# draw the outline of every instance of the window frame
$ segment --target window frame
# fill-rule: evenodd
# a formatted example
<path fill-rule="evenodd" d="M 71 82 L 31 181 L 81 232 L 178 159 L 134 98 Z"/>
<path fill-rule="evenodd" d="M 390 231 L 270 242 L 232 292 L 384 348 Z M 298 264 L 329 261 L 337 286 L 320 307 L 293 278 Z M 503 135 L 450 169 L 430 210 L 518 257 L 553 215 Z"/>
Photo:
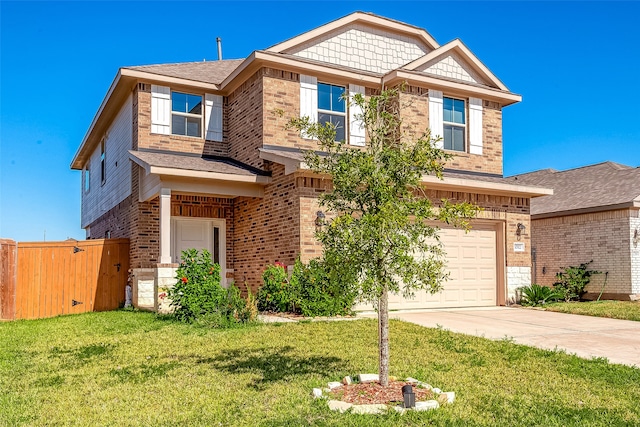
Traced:
<path fill-rule="evenodd" d="M 204 129 L 205 106 L 204 99 L 205 97 L 201 94 L 197 94 L 193 93 L 170 90 L 170 135 L 175 136 L 201 139 L 205 137 L 206 133 Z M 200 99 L 200 107 L 201 111 L 200 114 L 195 114 L 186 112 L 174 111 L 173 106 L 174 94 L 178 94 L 199 97 Z M 174 133 L 173 119 L 174 115 L 189 118 L 199 118 L 199 135 L 195 136 L 186 134 L 180 134 Z M 187 132 L 187 126 L 185 126 L 185 132 Z"/>
<path fill-rule="evenodd" d="M 466 153 L 468 150 L 468 100 L 464 98 L 458 98 L 450 96 L 446 96 L 442 95 L 442 110 L 443 114 L 442 117 L 443 135 L 442 139 L 443 149 L 450 151 L 453 151 L 461 153 Z M 462 101 L 463 103 L 464 123 L 460 123 L 451 121 L 446 121 L 444 117 L 445 107 L 445 100 L 448 99 L 455 101 Z M 452 148 L 446 148 L 446 134 L 445 130 L 447 126 L 462 128 L 463 132 L 463 145 L 462 150 L 456 150 L 453 146 L 454 141 L 451 141 L 452 145 L 451 144 Z"/>
<path fill-rule="evenodd" d="M 106 138 L 102 138 L 101 143 L 100 159 L 101 179 L 101 185 L 104 185 L 106 181 L 107 176 L 106 171 Z"/>
<path fill-rule="evenodd" d="M 89 193 L 91 188 L 90 169 L 90 168 L 88 164 L 84 167 L 83 172 L 83 180 L 82 185 L 84 195 Z"/>
<path fill-rule="evenodd" d="M 320 108 L 320 85 L 324 85 L 338 88 L 342 88 L 342 93 L 341 91 L 340 97 L 342 97 L 346 94 L 348 97 L 348 91 L 347 86 L 343 86 L 324 82 L 317 81 L 317 115 L 316 119 L 319 124 L 325 124 L 320 122 L 320 114 L 324 114 L 336 116 L 341 116 L 343 119 L 343 125 L 344 137 L 341 141 L 348 142 L 349 133 L 348 132 L 348 122 L 349 118 L 348 113 L 348 102 L 345 100 L 341 100 L 344 104 L 344 112 L 337 111 Z"/>

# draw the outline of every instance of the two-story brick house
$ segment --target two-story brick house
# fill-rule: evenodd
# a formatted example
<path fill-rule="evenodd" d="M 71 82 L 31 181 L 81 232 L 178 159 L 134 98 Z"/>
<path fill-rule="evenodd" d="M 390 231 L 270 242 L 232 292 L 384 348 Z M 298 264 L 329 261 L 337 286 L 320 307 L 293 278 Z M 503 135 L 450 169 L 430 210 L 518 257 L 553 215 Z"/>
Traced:
<path fill-rule="evenodd" d="M 511 91 L 458 40 L 440 46 L 424 29 L 359 11 L 269 48 L 256 51 L 245 59 L 156 65 L 120 68 L 70 166 L 82 171 L 82 224 L 88 238 L 123 237 L 130 238 L 135 301 L 140 306 L 156 305 L 158 289 L 171 283 L 181 250 L 191 247 L 208 248 L 223 269 L 223 276 L 242 287 L 258 288 L 265 265 L 278 261 L 291 265 L 299 255 L 304 262 L 320 254 L 321 248 L 314 236 L 318 208 L 317 195 L 328 187 L 328 181 L 309 172 L 303 162 L 303 150 L 318 147 L 315 142 L 286 127 L 289 117 L 302 116 L 338 124 L 340 138 L 357 147 L 366 144 L 366 136 L 355 119 L 358 110 L 339 99 L 342 93 L 370 95 L 388 87 L 402 87 L 400 99 L 404 124 L 416 134 L 430 128 L 433 134 L 443 137 L 439 145 L 457 156 L 448 164 L 444 181 L 428 175 L 424 179 L 430 198 L 470 201 L 482 207 L 470 233 L 445 228 L 442 233 L 452 277 L 441 294 L 391 302 L 391 308 L 475 306 L 504 304 L 516 287 L 530 283 L 530 253 L 528 233 L 530 198 L 551 193 L 544 189 L 512 183 L 502 177 L 502 109 L 522 99 Z"/>

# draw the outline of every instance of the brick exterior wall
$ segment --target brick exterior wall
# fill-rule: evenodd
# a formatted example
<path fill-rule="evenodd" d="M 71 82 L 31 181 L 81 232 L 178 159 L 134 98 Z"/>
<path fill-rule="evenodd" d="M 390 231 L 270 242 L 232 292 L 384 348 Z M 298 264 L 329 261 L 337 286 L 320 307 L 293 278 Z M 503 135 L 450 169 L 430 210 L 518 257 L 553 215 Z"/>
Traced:
<path fill-rule="evenodd" d="M 171 196 L 171 217 L 178 217 L 201 218 L 212 218 L 225 219 L 226 227 L 226 258 L 227 278 L 234 278 L 228 273 L 233 273 L 234 265 L 234 199 L 203 196 L 177 194 Z"/>
<path fill-rule="evenodd" d="M 277 261 L 291 266 L 299 255 L 304 262 L 321 255 L 322 248 L 314 237 L 316 213 L 319 209 L 317 197 L 330 186 L 330 181 L 299 172 L 285 176 L 283 166 L 260 159 L 258 149 L 266 144 L 301 149 L 317 148 L 317 142 L 302 138 L 298 132 L 285 128 L 289 118 L 299 116 L 300 108 L 299 74 L 263 67 L 224 99 L 224 117 L 223 142 L 206 141 L 202 138 L 150 134 L 151 84 L 142 82 L 134 88 L 133 105 L 133 149 L 145 148 L 190 153 L 229 156 L 248 165 L 272 171 L 272 183 L 264 187 L 264 198 L 239 197 L 234 199 L 217 198 L 200 195 L 171 195 L 171 216 L 210 218 L 225 218 L 227 226 L 227 269 L 232 272 L 236 285 L 245 291 L 247 286 L 255 292 L 262 282 L 261 276 L 266 266 Z M 131 267 L 135 269 L 157 268 L 159 259 L 159 198 L 139 203 L 139 166 L 132 164 L 132 195 L 91 224 L 91 236 L 102 238 L 108 229 L 113 237 L 130 238 Z M 530 266 L 529 200 L 525 199 L 453 192 L 429 191 L 428 196 L 435 200 L 469 201 L 484 208 L 477 218 L 505 222 L 506 267 L 525 268 Z M 446 166 L 457 169 L 502 174 L 501 105 L 485 100 L 483 107 L 484 156 L 459 154 Z M 418 137 L 428 126 L 428 88 L 408 87 L 399 95 L 405 127 L 409 137 Z M 517 223 L 524 223 L 528 231 L 519 239 L 527 245 L 524 253 L 513 253 Z M 366 88 L 367 97 L 378 91 L 372 88 Z"/>
<path fill-rule="evenodd" d="M 248 285 L 255 292 L 262 282 L 261 276 L 267 265 L 278 261 L 291 266 L 300 252 L 300 230 L 299 201 L 296 195 L 296 183 L 293 175 L 284 175 L 284 166 L 268 162 L 267 166 L 272 170 L 272 183 L 266 186 L 263 198 L 255 198 L 241 197 L 235 199 L 234 212 L 234 264 L 236 285 L 244 291 Z"/>
<path fill-rule="evenodd" d="M 627 210 L 610 211 L 532 220 L 532 244 L 536 251 L 534 279 L 539 284 L 550 286 L 555 282 L 555 275 L 564 267 L 575 265 L 593 260 L 589 268 L 609 273 L 604 292 L 609 295 L 617 293 L 619 298 L 626 298 L 630 294 L 635 293 L 632 288 L 632 269 L 631 265 L 632 251 L 630 217 L 637 216 L 637 211 Z M 592 276 L 591 283 L 587 286 L 587 291 L 598 296 L 606 276 L 602 274 Z"/>
<path fill-rule="evenodd" d="M 502 111 L 499 103 L 484 100 L 483 105 L 483 155 L 478 155 L 453 151 L 447 151 L 455 156 L 446 164 L 447 168 L 459 170 L 481 172 L 503 175 L 502 126 Z M 402 110 L 403 130 L 407 137 L 419 137 L 429 126 L 429 112 L 428 89 L 406 85 L 400 93 L 399 100 Z"/>
<path fill-rule="evenodd" d="M 151 133 L 151 83 L 144 83 L 137 86 L 135 90 L 134 103 L 134 111 L 137 111 L 137 118 L 134 119 L 134 149 L 151 149 L 198 154 L 227 156 L 229 152 L 229 144 L 223 137 L 223 142 L 209 141 L 204 140 L 206 133 L 203 120 L 202 138 L 173 135 L 164 135 Z M 205 92 L 199 92 L 187 91 L 196 95 L 201 95 L 203 100 L 203 115 L 204 113 L 204 100 Z M 223 108 L 223 112 L 227 113 L 228 108 Z"/>
<path fill-rule="evenodd" d="M 229 156 L 235 159 L 252 166 L 262 168 L 263 162 L 259 157 L 258 148 L 262 147 L 263 125 L 263 91 L 262 70 L 259 70 L 227 97 L 227 135 L 229 142 Z"/>
<path fill-rule="evenodd" d="M 640 210 L 636 210 L 631 212 L 630 225 L 631 255 L 631 280 L 632 286 L 631 293 L 635 295 L 640 295 L 640 237 L 637 236 L 640 235 Z M 635 242 L 633 241 L 635 233 L 637 233 Z"/>

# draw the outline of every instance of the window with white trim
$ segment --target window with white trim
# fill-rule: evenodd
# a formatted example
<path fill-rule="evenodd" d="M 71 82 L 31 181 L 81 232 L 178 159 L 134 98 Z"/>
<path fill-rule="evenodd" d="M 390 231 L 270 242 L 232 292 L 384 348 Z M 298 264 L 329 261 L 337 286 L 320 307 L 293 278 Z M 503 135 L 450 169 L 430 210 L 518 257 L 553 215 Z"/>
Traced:
<path fill-rule="evenodd" d="M 189 94 L 178 92 L 171 92 L 171 134 L 176 135 L 198 137 L 202 137 L 202 96 Z"/>
<path fill-rule="evenodd" d="M 346 91 L 345 86 L 339 86 L 323 83 L 318 83 L 317 87 L 318 99 L 317 97 L 318 119 L 319 124 L 332 123 L 336 128 L 336 141 L 344 141 L 346 137 L 346 103 L 342 96 Z"/>
<path fill-rule="evenodd" d="M 443 137 L 444 149 L 456 151 L 466 151 L 465 145 L 466 137 L 465 100 L 443 97 Z"/>
<path fill-rule="evenodd" d="M 100 156 L 101 178 L 101 184 L 104 184 L 106 181 L 106 142 L 104 138 L 101 141 L 101 152 Z"/>
<path fill-rule="evenodd" d="M 83 189 L 85 193 L 88 193 L 90 189 L 90 170 L 88 165 L 84 167 L 83 174 Z"/>

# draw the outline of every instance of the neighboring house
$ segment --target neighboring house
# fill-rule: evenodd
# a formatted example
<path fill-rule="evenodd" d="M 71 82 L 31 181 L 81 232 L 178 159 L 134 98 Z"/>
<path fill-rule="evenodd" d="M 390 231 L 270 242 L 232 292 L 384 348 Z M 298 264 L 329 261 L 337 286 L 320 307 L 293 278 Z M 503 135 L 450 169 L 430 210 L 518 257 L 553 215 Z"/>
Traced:
<path fill-rule="evenodd" d="M 556 274 L 564 267 L 576 265 L 594 260 L 588 267 L 608 274 L 593 275 L 586 298 L 593 299 L 597 297 L 605 284 L 603 297 L 625 300 L 640 293 L 640 169 L 611 162 L 597 164 L 564 171 L 548 169 L 511 177 L 512 182 L 546 186 L 553 189 L 555 194 L 534 199 L 531 204 L 532 225 L 531 230 L 531 242 L 533 253 L 533 281 L 545 285 L 553 285 Z"/>
<path fill-rule="evenodd" d="M 530 198 L 550 194 L 550 190 L 516 184 L 503 178 L 502 108 L 520 101 L 459 39 L 441 46 L 423 29 L 359 11 L 264 50 L 257 50 L 245 59 L 126 67 L 119 70 L 70 166 L 83 171 L 82 202 L 82 224 L 88 238 L 125 237 L 130 239 L 134 301 L 138 306 L 157 307 L 157 292 L 172 283 L 182 249 L 207 247 L 222 267 L 223 277 L 242 288 L 258 289 L 265 266 L 277 260 L 291 266 L 298 256 L 305 262 L 321 254 L 321 247 L 314 237 L 319 194 L 328 188 L 329 181 L 307 171 L 303 161 L 303 150 L 317 148 L 317 143 L 286 127 L 289 117 L 305 116 L 339 125 L 339 136 L 355 147 L 366 145 L 366 134 L 354 117 L 359 111 L 340 100 L 341 93 L 372 95 L 387 87 L 401 87 L 402 117 L 409 130 L 419 135 L 430 127 L 434 135 L 444 136 L 438 146 L 457 156 L 448 163 L 444 182 L 430 175 L 423 178 L 433 200 L 469 201 L 483 207 L 470 232 L 445 228 L 443 234 L 452 278 L 441 294 L 409 300 L 395 299 L 390 308 L 479 306 L 504 304 L 518 286 L 530 284 L 531 259 L 528 234 L 517 232 L 519 223 L 528 228 Z"/>

